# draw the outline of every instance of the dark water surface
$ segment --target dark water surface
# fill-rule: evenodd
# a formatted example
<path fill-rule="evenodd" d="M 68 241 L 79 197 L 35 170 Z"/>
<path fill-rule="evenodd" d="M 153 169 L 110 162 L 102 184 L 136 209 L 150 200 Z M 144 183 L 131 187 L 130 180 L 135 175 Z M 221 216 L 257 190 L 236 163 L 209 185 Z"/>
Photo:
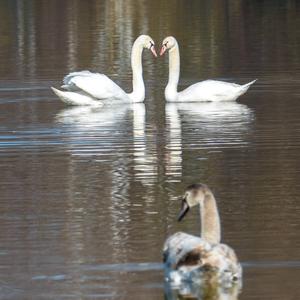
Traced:
<path fill-rule="evenodd" d="M 300 228 L 299 224 L 300 206 L 300 7 L 299 1 L 203 1 L 58 1 L 24 1 L 0 0 L 0 7 L 0 299 L 165 299 L 161 261 L 162 246 L 166 237 L 178 229 L 197 234 L 199 226 L 197 210 L 179 225 L 175 221 L 179 206 L 177 200 L 186 185 L 200 181 L 211 186 L 217 197 L 221 215 L 224 241 L 235 249 L 244 266 L 243 290 L 238 299 L 296 300 L 300 298 Z M 130 49 L 135 38 L 142 33 L 150 34 L 159 45 L 164 37 L 171 34 L 177 37 L 181 50 L 181 88 L 202 79 L 215 78 L 242 83 L 258 78 L 258 82 L 237 103 L 221 104 L 165 104 L 163 91 L 167 78 L 167 58 L 154 59 L 149 52 L 144 54 L 144 74 L 147 90 L 145 104 L 99 109 L 65 107 L 49 89 L 52 85 L 59 86 L 63 75 L 75 70 L 88 69 L 105 73 L 129 91 L 131 86 Z"/>

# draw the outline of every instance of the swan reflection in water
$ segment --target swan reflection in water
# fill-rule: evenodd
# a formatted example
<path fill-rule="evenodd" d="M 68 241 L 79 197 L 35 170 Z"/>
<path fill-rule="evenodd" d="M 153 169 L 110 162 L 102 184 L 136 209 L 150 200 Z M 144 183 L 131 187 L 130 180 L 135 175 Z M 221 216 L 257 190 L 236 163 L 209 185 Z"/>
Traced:
<path fill-rule="evenodd" d="M 167 103 L 165 108 L 166 114 L 166 121 L 168 132 L 169 132 L 166 147 L 165 159 L 167 176 L 172 176 L 172 181 L 181 181 L 182 169 L 183 149 L 188 148 L 207 149 L 245 147 L 248 143 L 248 137 L 250 125 L 254 119 L 254 114 L 252 110 L 245 105 L 234 102 L 228 102 L 208 103 Z"/>
<path fill-rule="evenodd" d="M 77 156 L 92 156 L 99 160 L 109 160 L 105 157 L 115 155 L 114 159 L 123 155 L 124 160 L 131 152 L 133 156 L 133 167 L 135 179 L 143 183 L 143 185 L 151 185 L 156 182 L 157 172 L 157 158 L 156 153 L 151 145 L 147 143 L 146 132 L 146 116 L 145 105 L 141 103 L 127 104 L 108 106 L 104 106 L 99 108 L 86 106 L 74 107 L 66 109 L 57 114 L 56 119 L 58 122 L 64 124 L 64 131 L 66 131 L 66 139 L 68 146 L 68 151 Z"/>
<path fill-rule="evenodd" d="M 56 121 L 60 123 L 71 125 L 78 125 L 80 130 L 86 127 L 100 127 L 104 125 L 113 124 L 117 123 L 125 119 L 125 115 L 134 105 L 127 104 L 123 105 L 103 106 L 72 106 L 62 110 L 56 115 Z"/>
<path fill-rule="evenodd" d="M 214 278 L 210 278 L 209 280 L 205 280 L 201 283 L 187 283 L 183 284 L 179 287 L 175 288 L 171 287 L 169 283 L 165 283 L 164 290 L 166 300 L 177 300 L 181 299 L 200 300 L 238 300 L 238 296 L 241 292 L 242 282 L 238 282 L 232 286 L 221 286 L 218 282 L 214 281 Z"/>
<path fill-rule="evenodd" d="M 249 125 L 254 120 L 254 114 L 252 110 L 245 105 L 234 102 L 220 102 L 216 103 L 210 102 L 205 103 L 168 103 L 166 106 L 166 115 L 169 122 L 172 136 L 172 128 L 178 128 L 180 125 L 180 119 L 190 127 L 191 123 L 193 123 L 194 129 L 201 129 L 201 134 L 205 135 L 209 138 L 208 134 L 217 133 L 222 134 L 234 131 L 232 135 L 226 138 L 223 142 L 232 142 L 238 135 L 247 130 Z M 239 139 L 243 138 L 240 134 Z"/>

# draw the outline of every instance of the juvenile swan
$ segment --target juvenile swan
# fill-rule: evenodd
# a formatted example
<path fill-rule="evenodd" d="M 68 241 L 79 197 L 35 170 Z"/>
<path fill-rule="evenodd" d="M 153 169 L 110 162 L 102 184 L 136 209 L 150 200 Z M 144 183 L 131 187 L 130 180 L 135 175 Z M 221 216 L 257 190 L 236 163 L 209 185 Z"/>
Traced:
<path fill-rule="evenodd" d="M 236 100 L 239 96 L 243 95 L 248 89 L 256 80 L 250 82 L 244 85 L 240 85 L 221 81 L 211 80 L 207 80 L 193 84 L 184 90 L 180 92 L 177 91 L 178 84 L 180 72 L 180 60 L 179 47 L 177 42 L 175 38 L 170 36 L 163 40 L 162 47 L 160 53 L 161 57 L 168 49 L 169 53 L 169 78 L 168 83 L 165 89 L 165 97 L 167 101 L 174 102 L 187 102 L 210 101 L 232 101 Z"/>
<path fill-rule="evenodd" d="M 201 227 L 201 237 L 195 236 L 181 232 L 175 233 L 166 240 L 163 251 L 165 272 L 167 280 L 179 285 L 185 282 L 206 280 L 209 277 L 213 276 L 217 280 L 218 284 L 229 286 L 241 280 L 242 270 L 235 253 L 233 249 L 224 244 L 220 243 L 221 237 L 220 220 L 216 202 L 213 194 L 209 188 L 203 184 L 193 184 L 187 188 L 182 200 L 182 207 L 178 217 L 178 221 L 182 220 L 192 206 L 200 205 Z"/>
<path fill-rule="evenodd" d="M 74 72 L 67 75 L 63 81 L 64 85 L 62 87 L 67 91 L 61 91 L 52 87 L 52 89 L 57 96 L 64 102 L 74 105 L 102 105 L 108 100 L 111 102 L 119 101 L 124 102 L 143 102 L 145 97 L 145 88 L 143 79 L 142 60 L 142 53 L 144 48 L 151 50 L 151 51 L 155 57 L 157 56 L 154 45 L 153 39 L 147 35 L 140 35 L 135 41 L 132 48 L 131 57 L 132 74 L 133 76 L 132 81 L 133 89 L 132 93 L 127 93 L 104 74 L 96 73 L 92 73 L 88 71 Z"/>

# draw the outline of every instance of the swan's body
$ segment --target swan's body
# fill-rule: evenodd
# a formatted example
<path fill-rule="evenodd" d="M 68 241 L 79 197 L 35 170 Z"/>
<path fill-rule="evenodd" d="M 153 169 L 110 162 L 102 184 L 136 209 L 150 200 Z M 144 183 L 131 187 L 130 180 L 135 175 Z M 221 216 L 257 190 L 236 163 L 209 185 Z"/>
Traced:
<path fill-rule="evenodd" d="M 237 84 L 214 80 L 207 80 L 200 82 L 194 84 L 179 93 L 177 90 L 180 72 L 180 60 L 179 47 L 177 42 L 174 37 L 168 37 L 164 39 L 160 54 L 160 56 L 164 54 L 166 50 L 169 50 L 169 78 L 168 83 L 165 89 L 165 97 L 167 101 L 172 102 L 187 102 L 210 101 L 232 101 L 236 100 L 239 96 L 243 95 L 248 89 L 256 80 L 255 80 L 244 85 L 239 85 Z"/>
<path fill-rule="evenodd" d="M 140 35 L 133 44 L 131 55 L 131 61 L 133 77 L 132 81 L 133 83 L 133 89 L 132 93 L 127 93 L 109 78 L 106 75 L 98 73 L 92 73 L 88 71 L 74 72 L 67 75 L 63 81 L 64 85 L 62 87 L 67 91 L 63 91 L 53 88 L 52 89 L 57 96 L 64 102 L 74 105 L 102 105 L 105 103 L 113 103 L 117 101 L 126 102 L 143 102 L 145 97 L 145 89 L 142 71 L 142 53 L 144 48 L 150 49 L 155 57 L 156 55 L 153 41 L 150 36 Z"/>
<path fill-rule="evenodd" d="M 201 237 L 195 236 L 181 232 L 176 233 L 169 237 L 165 243 L 164 248 L 164 262 L 167 280 L 171 281 L 176 285 L 180 285 L 185 282 L 194 282 L 213 279 L 225 286 L 230 286 L 239 281 L 242 273 L 241 267 L 233 249 L 224 244 L 220 243 L 221 235 L 219 216 L 214 196 L 207 186 L 200 184 L 189 186 L 183 199 L 182 209 L 179 218 L 180 221 L 191 207 L 200 204 L 201 222 Z"/>
<path fill-rule="evenodd" d="M 194 84 L 182 91 L 178 93 L 177 98 L 172 98 L 172 93 L 166 93 L 166 99 L 171 102 L 188 102 L 211 101 L 216 101 L 214 102 L 223 101 L 232 101 L 236 100 L 239 96 L 243 95 L 248 89 L 256 80 L 244 85 L 240 85 L 233 83 L 226 82 L 214 80 L 206 80 Z"/>

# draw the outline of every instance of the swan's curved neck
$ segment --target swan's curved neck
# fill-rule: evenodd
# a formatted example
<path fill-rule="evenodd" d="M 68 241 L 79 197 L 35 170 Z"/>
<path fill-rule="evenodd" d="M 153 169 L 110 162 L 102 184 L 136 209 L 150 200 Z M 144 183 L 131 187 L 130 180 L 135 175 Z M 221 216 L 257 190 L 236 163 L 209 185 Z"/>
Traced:
<path fill-rule="evenodd" d="M 204 201 L 202 202 L 200 207 L 201 221 L 201 237 L 211 243 L 215 244 L 220 243 L 221 238 L 221 234 L 220 221 L 218 210 L 215 198 L 211 191 L 207 191 L 205 197 Z"/>
<path fill-rule="evenodd" d="M 131 63 L 133 76 L 132 81 L 133 89 L 132 93 L 128 94 L 128 95 L 133 102 L 141 102 L 144 100 L 145 96 L 145 88 L 143 78 L 142 58 L 143 46 L 138 39 L 134 42 L 132 49 L 131 56 Z"/>
<path fill-rule="evenodd" d="M 165 90 L 165 96 L 167 101 L 176 101 L 178 95 L 177 88 L 179 80 L 180 72 L 180 57 L 179 48 L 177 42 L 176 42 L 175 46 L 170 50 L 169 51 L 169 78 L 168 83 Z"/>

